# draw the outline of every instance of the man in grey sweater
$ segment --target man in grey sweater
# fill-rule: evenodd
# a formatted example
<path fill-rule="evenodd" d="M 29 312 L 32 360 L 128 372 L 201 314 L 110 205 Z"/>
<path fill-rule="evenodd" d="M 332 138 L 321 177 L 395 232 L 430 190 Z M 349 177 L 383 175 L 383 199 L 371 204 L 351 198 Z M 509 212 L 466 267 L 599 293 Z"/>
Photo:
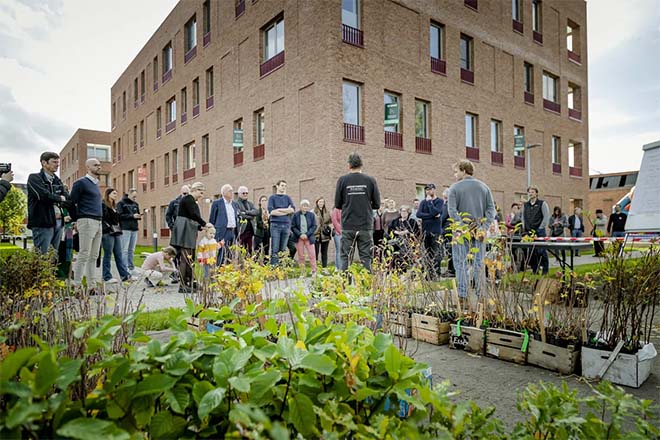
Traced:
<path fill-rule="evenodd" d="M 490 188 L 484 183 L 474 178 L 474 165 L 468 160 L 461 160 L 453 165 L 454 175 L 457 181 L 449 188 L 448 213 L 455 225 L 460 225 L 465 222 L 476 226 L 471 229 L 472 235 L 471 239 L 459 239 L 460 232 L 455 230 L 452 248 L 454 265 L 458 282 L 458 290 L 460 298 L 468 298 L 468 255 L 473 248 L 478 250 L 470 260 L 472 267 L 472 274 L 475 284 L 475 290 L 478 297 L 481 293 L 482 271 L 486 232 L 494 220 L 496 215 L 495 206 Z"/>

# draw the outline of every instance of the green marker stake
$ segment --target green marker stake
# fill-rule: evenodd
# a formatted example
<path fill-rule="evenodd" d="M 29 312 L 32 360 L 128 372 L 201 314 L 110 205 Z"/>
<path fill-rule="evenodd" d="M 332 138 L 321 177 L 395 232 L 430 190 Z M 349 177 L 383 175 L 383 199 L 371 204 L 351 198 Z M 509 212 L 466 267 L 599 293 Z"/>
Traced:
<path fill-rule="evenodd" d="M 461 335 L 461 321 L 464 319 L 462 318 L 461 318 L 457 320 L 456 327 L 456 335 L 460 337 Z"/>
<path fill-rule="evenodd" d="M 529 341 L 529 335 L 527 330 L 525 329 L 523 330 L 524 336 L 524 338 L 523 343 L 521 349 L 522 352 L 526 352 L 527 350 L 528 345 Z"/>

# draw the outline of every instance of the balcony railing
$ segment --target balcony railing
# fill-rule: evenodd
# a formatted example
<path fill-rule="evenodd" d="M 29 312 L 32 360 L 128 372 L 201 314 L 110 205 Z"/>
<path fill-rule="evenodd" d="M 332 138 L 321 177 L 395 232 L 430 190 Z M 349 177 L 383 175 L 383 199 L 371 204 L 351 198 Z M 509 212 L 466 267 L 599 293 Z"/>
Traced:
<path fill-rule="evenodd" d="M 534 94 L 533 94 L 526 91 L 524 93 L 524 102 L 528 104 L 534 104 Z"/>
<path fill-rule="evenodd" d="M 431 72 L 439 74 L 446 75 L 446 62 L 443 60 L 432 57 L 431 58 Z"/>
<path fill-rule="evenodd" d="M 520 168 L 524 169 L 526 164 L 525 157 L 526 156 L 514 156 L 514 167 L 516 168 Z"/>
<path fill-rule="evenodd" d="M 552 166 L 552 170 L 553 174 L 561 174 L 561 164 L 557 163 L 553 163 Z"/>
<path fill-rule="evenodd" d="M 268 60 L 264 62 L 260 65 L 260 76 L 263 77 L 267 75 L 281 67 L 284 63 L 285 59 L 285 51 L 281 51 L 281 52 L 277 54 Z"/>
<path fill-rule="evenodd" d="M 240 0 L 236 3 L 235 8 L 235 18 L 239 18 L 240 16 L 244 14 L 246 7 L 245 2 L 244 0 Z"/>
<path fill-rule="evenodd" d="M 385 147 L 394 149 L 403 150 L 402 134 L 401 133 L 385 131 L 384 134 L 384 139 Z"/>
<path fill-rule="evenodd" d="M 544 109 L 559 114 L 561 110 L 561 108 L 560 104 L 546 99 L 543 100 L 543 105 Z"/>
<path fill-rule="evenodd" d="M 501 152 L 495 151 L 491 151 L 491 163 L 499 165 L 502 165 L 503 163 L 503 153 Z"/>
<path fill-rule="evenodd" d="M 466 83 L 473 84 L 474 84 L 474 73 L 473 71 L 461 68 L 461 80 Z"/>
<path fill-rule="evenodd" d="M 183 171 L 183 180 L 186 180 L 191 179 L 195 177 L 195 173 L 196 169 L 194 167 Z"/>
<path fill-rule="evenodd" d="M 237 167 L 243 165 L 243 152 L 242 150 L 240 151 L 235 151 L 233 155 L 233 161 L 234 167 Z"/>
<path fill-rule="evenodd" d="M 153 91 L 156 92 L 158 91 L 159 85 L 158 81 L 155 81 L 153 85 Z"/>
<path fill-rule="evenodd" d="M 263 160 L 265 156 L 265 144 L 259 144 L 261 145 L 256 145 L 253 150 L 253 161 L 256 161 Z"/>
<path fill-rule="evenodd" d="M 432 154 L 432 143 L 431 139 L 419 137 L 415 137 L 415 150 L 417 153 L 426 154 Z"/>
<path fill-rule="evenodd" d="M 199 115 L 200 109 L 200 108 L 199 104 L 193 106 L 192 111 L 193 118 L 197 117 Z"/>
<path fill-rule="evenodd" d="M 521 34 L 525 33 L 524 32 L 524 27 L 523 23 L 517 20 L 513 19 L 512 20 L 512 26 L 513 30 Z"/>
<path fill-rule="evenodd" d="M 167 123 L 166 124 L 165 130 L 166 134 L 172 131 L 176 128 L 176 122 L 175 120 Z"/>
<path fill-rule="evenodd" d="M 161 228 L 160 231 L 160 235 L 162 238 L 169 237 L 170 235 L 170 230 L 167 228 Z"/>
<path fill-rule="evenodd" d="M 172 69 L 167 70 L 169 71 L 163 73 L 162 78 L 162 83 L 164 84 L 172 78 L 172 73 L 173 75 Z"/>
<path fill-rule="evenodd" d="M 471 146 L 466 146 L 466 158 L 470 160 L 479 161 L 479 148 L 469 147 Z"/>
<path fill-rule="evenodd" d="M 542 45 L 543 43 L 543 36 L 540 32 L 534 31 L 533 32 L 533 41 L 538 44 Z"/>
<path fill-rule="evenodd" d="M 572 51 L 569 50 L 567 51 L 568 55 L 568 59 L 573 62 L 579 65 L 581 65 L 581 56 L 578 54 Z"/>
<path fill-rule="evenodd" d="M 364 127 L 362 126 L 346 123 L 344 123 L 344 142 L 360 143 L 364 144 Z"/>
<path fill-rule="evenodd" d="M 582 168 L 580 167 L 569 167 L 569 175 L 572 177 L 582 177 Z"/>
<path fill-rule="evenodd" d="M 581 111 L 579 110 L 569 108 L 568 110 L 568 114 L 569 118 L 578 121 L 582 121 L 581 116 Z"/>
<path fill-rule="evenodd" d="M 465 6 L 469 7 L 475 10 L 478 10 L 478 0 L 464 0 L 464 2 Z"/>
<path fill-rule="evenodd" d="M 173 174 L 172 177 L 172 184 L 176 184 L 178 181 L 178 174 Z"/>
<path fill-rule="evenodd" d="M 209 174 L 209 163 L 203 163 L 202 166 L 202 175 L 206 175 Z"/>
<path fill-rule="evenodd" d="M 363 48 L 364 46 L 363 35 L 363 31 L 359 29 L 349 26 L 345 24 L 342 24 L 342 42 L 358 47 Z"/>
<path fill-rule="evenodd" d="M 170 180 L 169 176 L 165 176 L 164 179 L 164 184 L 165 186 L 169 185 L 169 180 Z"/>
<path fill-rule="evenodd" d="M 157 139 L 161 138 L 162 133 L 161 128 L 158 128 L 156 131 L 156 135 Z"/>
<path fill-rule="evenodd" d="M 210 110 L 214 105 L 214 96 L 210 96 L 206 98 L 206 110 Z"/>
<path fill-rule="evenodd" d="M 189 50 L 184 56 L 184 64 L 186 64 L 194 58 L 196 58 L 195 57 L 197 53 L 197 46 L 195 46 Z"/>
<path fill-rule="evenodd" d="M 210 45 L 211 39 L 211 32 L 207 32 L 203 37 L 203 45 L 204 47 L 208 46 L 209 43 Z"/>
<path fill-rule="evenodd" d="M 187 121 L 187 113 L 182 113 L 181 118 L 181 123 L 182 125 L 186 123 Z"/>

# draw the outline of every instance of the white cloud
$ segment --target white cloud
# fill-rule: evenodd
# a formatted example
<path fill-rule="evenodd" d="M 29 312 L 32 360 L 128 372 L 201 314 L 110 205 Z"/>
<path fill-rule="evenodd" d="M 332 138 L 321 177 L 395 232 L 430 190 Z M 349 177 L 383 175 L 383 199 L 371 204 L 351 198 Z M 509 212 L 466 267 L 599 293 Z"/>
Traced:
<path fill-rule="evenodd" d="M 637 133 L 632 132 L 621 132 L 606 136 L 592 135 L 590 139 L 589 154 L 589 169 L 595 171 L 605 173 L 634 170 L 638 170 L 641 164 L 641 160 L 643 155 L 642 146 L 646 144 L 660 140 L 660 130 L 650 130 Z"/>

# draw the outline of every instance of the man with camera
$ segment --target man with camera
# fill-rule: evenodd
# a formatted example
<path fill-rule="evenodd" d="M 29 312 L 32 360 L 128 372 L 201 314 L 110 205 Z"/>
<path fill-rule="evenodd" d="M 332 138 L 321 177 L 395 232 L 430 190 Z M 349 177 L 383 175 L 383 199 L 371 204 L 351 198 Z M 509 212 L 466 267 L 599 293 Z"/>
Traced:
<path fill-rule="evenodd" d="M 27 181 L 28 197 L 28 228 L 32 230 L 34 247 L 42 253 L 47 253 L 50 245 L 57 251 L 61 237 L 63 222 L 62 207 L 69 204 L 69 197 L 59 177 L 55 175 L 60 165 L 60 159 L 58 154 L 53 152 L 43 152 L 40 158 L 42 169 L 37 173 L 30 174 Z"/>
<path fill-rule="evenodd" d="M 8 164 L 2 163 L 4 164 L 0 164 L 0 202 L 2 202 L 6 196 L 9 191 L 10 191 L 12 186 L 10 182 L 14 179 L 14 174 L 11 170 L 11 164 L 7 163 Z"/>

